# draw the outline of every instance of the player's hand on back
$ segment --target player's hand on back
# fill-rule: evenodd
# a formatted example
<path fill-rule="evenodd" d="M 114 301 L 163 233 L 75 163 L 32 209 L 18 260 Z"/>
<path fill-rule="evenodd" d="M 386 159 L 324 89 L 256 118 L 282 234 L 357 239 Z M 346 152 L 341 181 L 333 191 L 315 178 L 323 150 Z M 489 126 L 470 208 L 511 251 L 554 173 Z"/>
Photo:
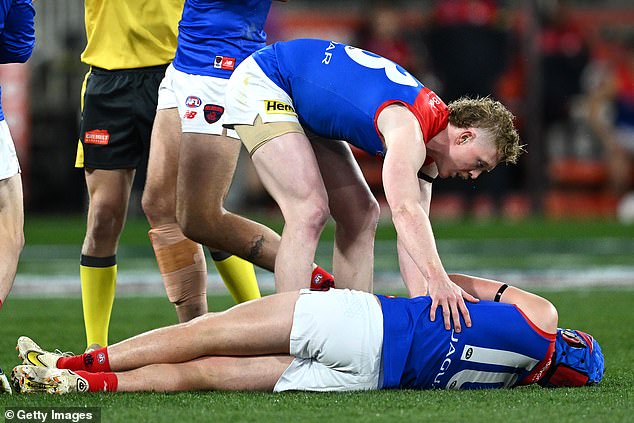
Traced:
<path fill-rule="evenodd" d="M 453 322 L 453 326 L 456 332 L 460 332 L 462 328 L 460 317 L 462 315 L 466 327 L 471 327 L 471 321 L 468 309 L 465 304 L 465 300 L 472 302 L 478 302 L 479 300 L 465 291 L 453 282 L 446 276 L 429 282 L 429 294 L 432 299 L 430 311 L 430 320 L 435 322 L 437 307 L 441 307 L 445 329 L 450 330 Z"/>

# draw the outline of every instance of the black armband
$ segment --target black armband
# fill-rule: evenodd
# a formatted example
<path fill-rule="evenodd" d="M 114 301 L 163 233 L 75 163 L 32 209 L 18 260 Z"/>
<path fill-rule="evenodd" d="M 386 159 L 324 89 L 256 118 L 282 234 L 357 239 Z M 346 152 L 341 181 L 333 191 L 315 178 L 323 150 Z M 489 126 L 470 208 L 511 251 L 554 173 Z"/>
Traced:
<path fill-rule="evenodd" d="M 430 183 L 433 183 L 435 179 L 435 178 L 432 177 L 426 174 L 419 170 L 417 174 L 418 178 Z"/>
<path fill-rule="evenodd" d="M 508 288 L 508 284 L 504 284 L 498 289 L 497 293 L 496 293 L 493 301 L 495 302 L 499 302 L 503 293 Z"/>

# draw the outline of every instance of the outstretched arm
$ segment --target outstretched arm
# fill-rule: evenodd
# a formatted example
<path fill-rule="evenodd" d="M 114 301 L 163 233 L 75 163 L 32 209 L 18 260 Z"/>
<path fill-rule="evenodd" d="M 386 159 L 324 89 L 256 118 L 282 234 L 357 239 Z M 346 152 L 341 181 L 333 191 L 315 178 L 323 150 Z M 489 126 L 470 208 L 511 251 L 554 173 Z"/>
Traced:
<path fill-rule="evenodd" d="M 390 106 L 382 111 L 378 119 L 378 126 L 385 140 L 387 148 L 383 170 L 383 181 L 386 197 L 392 213 L 392 217 L 398 236 L 399 254 L 407 253 L 416 266 L 423 278 L 410 278 L 415 272 L 408 270 L 405 274 L 405 283 L 411 296 L 430 295 L 433 300 L 429 319 L 435 320 L 436 308 L 441 305 L 445 326 L 448 330 L 452 319 L 456 332 L 461 330 L 459 314 L 463 317 L 468 328 L 471 324 L 470 316 L 463 300 L 478 301 L 452 282 L 447 275 L 439 257 L 427 211 L 432 192 L 422 191 L 417 175 L 426 158 L 426 148 L 418 122 L 412 113 L 402 106 Z M 401 257 L 400 262 L 407 261 L 407 257 Z"/>
<path fill-rule="evenodd" d="M 556 308 L 549 301 L 544 298 L 520 289 L 516 287 L 508 286 L 498 297 L 499 302 L 514 304 L 529 318 L 532 323 L 542 330 L 548 333 L 555 333 L 558 325 L 558 316 Z M 503 282 L 461 274 L 449 274 L 450 279 L 467 292 L 476 297 L 483 300 L 494 301 L 500 289 L 504 284 Z"/>

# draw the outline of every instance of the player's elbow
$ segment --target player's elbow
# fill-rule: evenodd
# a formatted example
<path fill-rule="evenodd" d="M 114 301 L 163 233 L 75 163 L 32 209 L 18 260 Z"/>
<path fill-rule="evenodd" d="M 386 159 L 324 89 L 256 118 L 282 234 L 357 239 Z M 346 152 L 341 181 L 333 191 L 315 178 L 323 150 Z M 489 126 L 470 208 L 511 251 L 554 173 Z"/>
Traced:
<path fill-rule="evenodd" d="M 397 228 L 400 222 L 404 222 L 411 221 L 417 213 L 417 205 L 412 203 L 404 202 L 398 202 L 390 205 L 390 209 L 392 216 L 392 220 Z"/>
<path fill-rule="evenodd" d="M 554 305 L 546 299 L 540 296 L 517 289 L 509 289 L 509 294 L 504 301 L 515 304 L 536 327 L 547 333 L 555 333 L 558 325 L 558 314 Z"/>
<path fill-rule="evenodd" d="M 549 301 L 543 298 L 539 298 L 543 301 L 540 302 L 539 309 L 540 322 L 539 327 L 543 330 L 548 333 L 556 333 L 558 325 L 558 313 L 556 307 Z"/>

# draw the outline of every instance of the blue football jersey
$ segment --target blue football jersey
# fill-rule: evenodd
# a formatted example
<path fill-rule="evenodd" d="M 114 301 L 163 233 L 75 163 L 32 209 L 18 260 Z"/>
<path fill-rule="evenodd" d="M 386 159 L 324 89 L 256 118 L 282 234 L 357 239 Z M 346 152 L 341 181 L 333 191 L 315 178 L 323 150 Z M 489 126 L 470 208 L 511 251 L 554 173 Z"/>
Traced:
<path fill-rule="evenodd" d="M 294 108 L 302 125 L 318 135 L 327 138 L 344 140 L 372 155 L 385 155 L 385 147 L 375 121 L 381 110 L 391 104 L 399 103 L 410 109 L 418 119 L 426 142 L 446 127 L 448 114 L 446 106 L 440 98 L 399 65 L 373 53 L 347 45 L 326 40 L 299 39 L 276 43 L 256 52 L 253 57 L 265 74 L 292 98 Z"/>
<path fill-rule="evenodd" d="M 440 309 L 434 323 L 429 318 L 431 297 L 418 297 L 413 299 L 378 296 L 381 301 L 384 319 L 383 364 L 383 379 L 382 388 L 441 389 L 480 389 L 510 387 L 536 382 L 550 365 L 556 334 L 547 334 L 532 324 L 515 305 L 485 301 L 474 304 L 466 302 L 472 321 L 472 327 L 463 329 L 460 333 L 445 329 Z"/>
<path fill-rule="evenodd" d="M 35 11 L 31 0 L 0 0 L 0 63 L 21 63 L 26 62 L 31 55 L 35 42 L 34 19 Z M 0 103 L 0 121 L 5 119 Z"/>
<path fill-rule="evenodd" d="M 229 78 L 235 67 L 256 50 L 265 46 L 266 34 L 264 30 L 264 25 L 271 6 L 271 0 L 186 0 L 179 25 L 178 44 L 173 63 L 174 67 L 180 71 L 190 74 Z"/>

